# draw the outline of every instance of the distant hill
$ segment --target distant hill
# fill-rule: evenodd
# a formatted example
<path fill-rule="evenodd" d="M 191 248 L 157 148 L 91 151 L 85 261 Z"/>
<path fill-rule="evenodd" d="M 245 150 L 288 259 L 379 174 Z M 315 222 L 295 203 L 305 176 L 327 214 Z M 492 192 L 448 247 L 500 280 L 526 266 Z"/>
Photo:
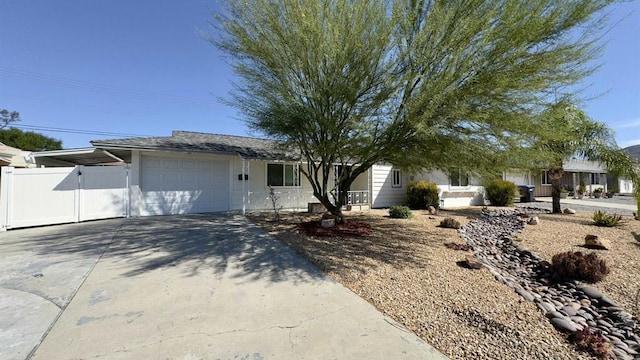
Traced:
<path fill-rule="evenodd" d="M 630 156 L 639 160 L 640 160 L 640 145 L 633 145 L 635 146 L 630 146 L 624 149 L 629 155 Z"/>

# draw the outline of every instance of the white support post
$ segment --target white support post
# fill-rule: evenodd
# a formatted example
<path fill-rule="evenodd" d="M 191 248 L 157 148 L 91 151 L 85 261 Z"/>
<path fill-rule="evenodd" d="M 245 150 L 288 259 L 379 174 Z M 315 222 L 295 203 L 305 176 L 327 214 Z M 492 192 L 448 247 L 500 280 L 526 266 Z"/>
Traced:
<path fill-rule="evenodd" d="M 240 155 L 242 162 L 241 178 L 242 184 L 242 215 L 246 215 L 246 195 L 245 174 L 245 159 Z"/>
<path fill-rule="evenodd" d="M 0 174 L 0 231 L 6 231 L 10 225 L 10 221 L 11 201 L 10 197 L 12 184 L 13 180 L 13 167 L 2 167 Z"/>

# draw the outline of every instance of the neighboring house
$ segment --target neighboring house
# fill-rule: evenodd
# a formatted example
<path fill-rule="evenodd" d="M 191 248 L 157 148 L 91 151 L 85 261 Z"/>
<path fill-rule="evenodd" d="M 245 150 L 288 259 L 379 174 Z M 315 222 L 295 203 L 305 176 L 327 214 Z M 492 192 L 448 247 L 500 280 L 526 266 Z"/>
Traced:
<path fill-rule="evenodd" d="M 586 186 L 588 195 L 597 188 L 602 188 L 607 192 L 607 181 L 606 170 L 600 163 L 586 160 L 569 159 L 563 162 L 564 175 L 560 181 L 561 186 L 565 187 L 572 193 L 583 181 Z M 515 171 L 504 174 L 504 179 L 514 182 L 517 185 L 535 185 L 534 196 L 544 197 L 551 196 L 552 189 L 551 184 L 551 180 L 546 170 L 542 170 L 538 172 L 519 172 Z"/>
<path fill-rule="evenodd" d="M 31 152 L 8 146 L 0 143 L 0 166 L 10 166 L 18 168 L 22 168 L 35 167 L 36 165 L 31 154 Z"/>
<path fill-rule="evenodd" d="M 619 178 L 612 176 L 607 177 L 607 182 L 610 188 L 615 190 L 617 193 L 629 195 L 634 192 L 633 188 L 633 184 L 631 180 Z M 626 151 L 631 158 L 639 162 L 640 162 L 640 145 L 635 145 L 622 149 Z"/>

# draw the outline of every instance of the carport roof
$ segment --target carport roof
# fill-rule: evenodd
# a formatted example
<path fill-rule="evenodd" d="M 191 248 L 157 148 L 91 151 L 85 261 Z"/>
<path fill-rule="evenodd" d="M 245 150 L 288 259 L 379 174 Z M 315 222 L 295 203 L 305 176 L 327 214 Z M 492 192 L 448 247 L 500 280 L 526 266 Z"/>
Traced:
<path fill-rule="evenodd" d="M 116 156 L 105 150 L 97 149 L 92 147 L 90 148 L 80 148 L 48 151 L 34 152 L 32 154 L 38 164 L 53 165 L 49 160 L 57 161 L 63 164 L 65 163 L 71 165 L 102 165 L 120 163 L 128 161 L 128 159 L 123 159 Z"/>
<path fill-rule="evenodd" d="M 285 150 L 278 142 L 272 140 L 239 136 L 182 131 L 173 131 L 172 136 L 156 137 L 142 137 L 119 139 L 97 140 L 91 141 L 92 145 L 98 148 L 122 150 L 126 149 L 174 151 L 240 155 L 244 158 L 251 159 L 278 160 L 296 160 L 301 157 L 297 152 Z"/>

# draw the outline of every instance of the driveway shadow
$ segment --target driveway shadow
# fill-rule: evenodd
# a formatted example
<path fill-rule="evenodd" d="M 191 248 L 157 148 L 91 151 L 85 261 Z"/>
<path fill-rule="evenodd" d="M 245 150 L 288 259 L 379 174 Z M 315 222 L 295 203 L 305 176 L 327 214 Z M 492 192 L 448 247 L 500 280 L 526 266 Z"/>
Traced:
<path fill-rule="evenodd" d="M 234 277 L 250 280 L 260 279 L 272 282 L 289 281 L 312 281 L 323 276 L 320 272 L 290 249 L 276 241 L 263 231 L 250 223 L 243 216 L 230 214 L 199 214 L 195 215 L 161 216 L 122 219 L 122 225 L 114 236 L 108 239 L 101 237 L 101 222 L 87 223 L 62 228 L 56 232 L 38 239 L 38 251 L 42 253 L 95 255 L 103 252 L 106 246 L 105 241 L 109 242 L 105 257 L 114 258 L 124 264 L 126 269 L 125 276 L 136 276 L 151 271 L 168 267 L 179 266 L 186 271 L 185 276 L 195 276 L 205 271 L 219 275 L 231 268 Z M 59 239 L 70 239 L 63 242 Z"/>

